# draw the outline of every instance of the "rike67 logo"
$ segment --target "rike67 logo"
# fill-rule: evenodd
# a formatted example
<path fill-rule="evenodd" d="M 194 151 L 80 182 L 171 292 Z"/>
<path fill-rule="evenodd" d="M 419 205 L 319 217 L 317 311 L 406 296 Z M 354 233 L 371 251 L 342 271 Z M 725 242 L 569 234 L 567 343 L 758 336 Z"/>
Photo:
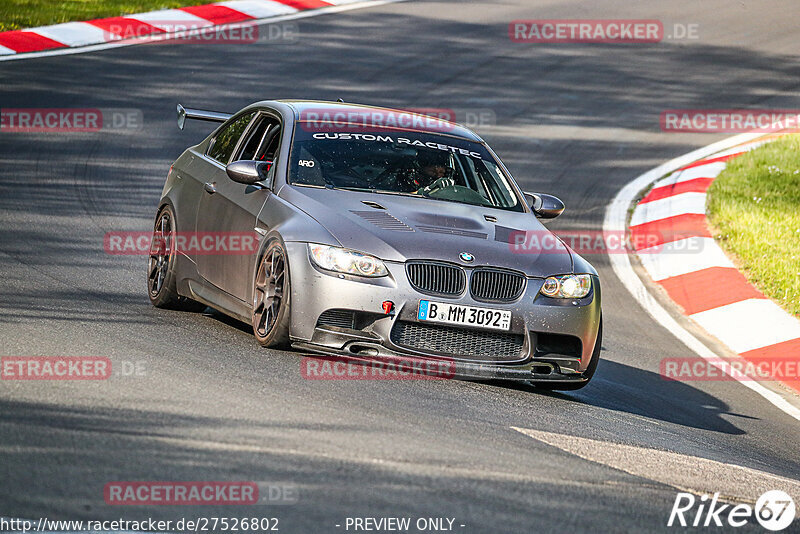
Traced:
<path fill-rule="evenodd" d="M 699 527 L 741 527 L 752 522 L 753 517 L 765 529 L 772 531 L 781 531 L 785 529 L 793 522 L 796 512 L 795 504 L 791 496 L 780 490 L 772 490 L 766 492 L 759 497 L 754 506 L 747 504 L 719 504 L 719 493 L 715 493 L 711 496 L 704 494 L 698 498 L 693 494 L 681 492 L 677 494 L 666 526 Z"/>

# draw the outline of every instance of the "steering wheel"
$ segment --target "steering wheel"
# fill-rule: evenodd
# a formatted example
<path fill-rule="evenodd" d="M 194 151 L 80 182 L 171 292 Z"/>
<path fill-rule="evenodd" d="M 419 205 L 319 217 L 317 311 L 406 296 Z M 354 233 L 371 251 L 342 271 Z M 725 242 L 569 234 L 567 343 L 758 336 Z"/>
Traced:
<path fill-rule="evenodd" d="M 455 186 L 455 180 L 450 176 L 446 176 L 438 179 L 429 185 L 419 189 L 416 193 L 422 195 L 427 196 L 438 191 Z"/>

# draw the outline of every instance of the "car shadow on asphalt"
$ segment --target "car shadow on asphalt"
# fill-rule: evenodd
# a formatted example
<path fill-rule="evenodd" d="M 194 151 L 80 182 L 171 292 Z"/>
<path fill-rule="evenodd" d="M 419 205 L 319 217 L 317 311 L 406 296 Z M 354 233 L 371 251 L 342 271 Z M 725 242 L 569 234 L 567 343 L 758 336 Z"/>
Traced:
<path fill-rule="evenodd" d="M 547 391 L 528 384 L 505 381 L 488 381 L 484 383 L 503 388 L 531 392 L 570 402 L 590 405 L 600 408 L 623 412 L 688 427 L 734 435 L 742 435 L 747 433 L 722 416 L 754 420 L 760 418 L 730 411 L 730 406 L 719 398 L 688 383 L 664 379 L 660 374 L 601 358 L 597 373 L 591 383 L 582 390 L 574 392 Z M 208 307 L 202 315 L 247 334 L 252 335 L 251 326 Z M 311 355 L 296 351 L 291 351 L 299 357 Z"/>
<path fill-rule="evenodd" d="M 729 405 L 719 398 L 688 383 L 664 379 L 660 374 L 609 360 L 604 359 L 599 362 L 597 373 L 590 384 L 580 391 L 572 392 L 562 392 L 539 389 L 532 385 L 501 382 L 491 383 L 501 387 L 532 392 L 567 401 L 635 415 L 688 427 L 734 435 L 742 435 L 748 433 L 724 418 L 731 417 L 758 420 L 758 417 L 732 412 Z"/>

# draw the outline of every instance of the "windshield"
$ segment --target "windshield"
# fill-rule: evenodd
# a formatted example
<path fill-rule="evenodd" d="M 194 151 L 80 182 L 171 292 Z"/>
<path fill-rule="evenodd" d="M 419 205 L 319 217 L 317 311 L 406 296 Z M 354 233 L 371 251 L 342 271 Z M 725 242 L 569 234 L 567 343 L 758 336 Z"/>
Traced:
<path fill-rule="evenodd" d="M 502 171 L 483 144 L 450 136 L 391 129 L 383 130 L 372 128 L 363 132 L 311 131 L 302 124 L 295 131 L 290 164 L 290 183 L 377 193 L 410 195 L 514 211 L 524 211 L 508 177 Z"/>

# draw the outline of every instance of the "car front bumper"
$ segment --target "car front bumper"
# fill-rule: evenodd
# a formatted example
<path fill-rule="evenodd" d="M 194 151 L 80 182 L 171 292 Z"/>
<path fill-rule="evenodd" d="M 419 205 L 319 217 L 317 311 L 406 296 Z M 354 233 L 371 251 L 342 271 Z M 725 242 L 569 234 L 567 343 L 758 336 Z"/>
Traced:
<path fill-rule="evenodd" d="M 474 300 L 468 292 L 457 298 L 434 297 L 420 293 L 411 286 L 403 263 L 385 262 L 390 276 L 370 279 L 322 271 L 311 263 L 305 242 L 286 242 L 291 282 L 291 336 L 294 346 L 301 350 L 367 362 L 377 358 L 402 366 L 410 358 L 433 359 L 452 363 L 458 378 L 528 380 L 555 382 L 581 382 L 594 350 L 601 316 L 600 286 L 597 277 L 593 276 L 593 288 L 588 296 L 580 300 L 552 299 L 539 293 L 544 280 L 540 278 L 528 278 L 526 289 L 519 299 L 511 303 L 490 303 Z M 418 324 L 417 315 L 420 300 L 445 301 L 461 305 L 508 310 L 512 312 L 511 333 L 522 337 L 523 341 L 519 353 L 510 358 L 498 358 L 491 354 L 474 355 L 434 352 L 419 346 L 401 346 L 393 341 L 392 331 L 399 321 Z M 317 324 L 321 314 L 331 309 L 356 311 L 369 318 L 365 328 L 347 328 Z M 547 340 L 567 336 L 579 340 L 580 349 L 568 354 L 541 351 Z M 381 304 L 386 301 L 393 302 L 393 312 L 385 315 Z"/>

